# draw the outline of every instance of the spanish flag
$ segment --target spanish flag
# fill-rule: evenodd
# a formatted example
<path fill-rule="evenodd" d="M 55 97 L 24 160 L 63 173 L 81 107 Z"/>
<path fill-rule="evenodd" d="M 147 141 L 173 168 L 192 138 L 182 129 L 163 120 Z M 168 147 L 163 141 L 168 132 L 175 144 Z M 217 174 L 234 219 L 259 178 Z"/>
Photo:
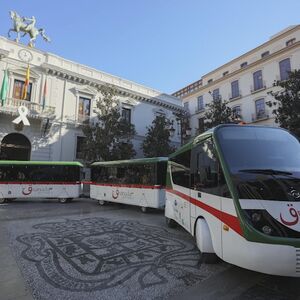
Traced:
<path fill-rule="evenodd" d="M 27 92 L 29 84 L 30 76 L 30 71 L 29 64 L 27 68 L 25 82 L 23 87 L 22 98 L 24 100 L 26 100 L 27 96 Z"/>
<path fill-rule="evenodd" d="M 46 101 L 47 91 L 47 79 L 45 79 L 44 87 L 43 91 L 42 106 L 42 107 L 44 111 Z"/>

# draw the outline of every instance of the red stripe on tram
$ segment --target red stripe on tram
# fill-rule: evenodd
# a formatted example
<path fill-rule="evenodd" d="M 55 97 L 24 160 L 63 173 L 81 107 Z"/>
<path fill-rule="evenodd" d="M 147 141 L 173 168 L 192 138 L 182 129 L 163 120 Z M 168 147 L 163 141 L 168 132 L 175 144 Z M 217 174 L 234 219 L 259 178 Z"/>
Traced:
<path fill-rule="evenodd" d="M 82 183 L 80 182 L 60 182 L 42 181 L 38 182 L 36 181 L 32 182 L 18 181 L 8 181 L 6 182 L 0 182 L 0 185 L 7 184 L 20 185 L 18 184 L 29 185 L 62 185 L 78 185 Z"/>
<path fill-rule="evenodd" d="M 101 186 L 121 187 L 131 188 L 135 188 L 152 189 L 162 189 L 165 187 L 161 185 L 154 185 L 148 186 L 150 185 L 133 184 L 117 184 L 103 183 L 99 183 L 91 182 L 92 185 Z"/>
<path fill-rule="evenodd" d="M 219 210 L 211 206 L 210 206 L 203 202 L 189 196 L 183 193 L 173 189 L 168 189 L 167 187 L 166 191 L 176 195 L 185 200 L 193 204 L 209 213 L 214 216 L 227 225 L 233 230 L 239 234 L 239 235 L 243 236 L 242 228 L 241 228 L 239 220 L 236 216 L 231 215 L 225 212 Z"/>

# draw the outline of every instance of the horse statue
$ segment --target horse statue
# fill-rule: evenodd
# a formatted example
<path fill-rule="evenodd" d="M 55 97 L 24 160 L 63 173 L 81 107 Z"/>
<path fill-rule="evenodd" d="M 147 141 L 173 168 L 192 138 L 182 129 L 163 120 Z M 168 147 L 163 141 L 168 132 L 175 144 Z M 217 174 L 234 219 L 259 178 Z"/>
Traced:
<path fill-rule="evenodd" d="M 10 11 L 10 16 L 13 22 L 13 28 L 11 28 L 8 32 L 8 37 L 11 37 L 10 33 L 12 32 L 16 32 L 17 36 L 15 40 L 17 42 L 19 42 L 20 38 L 20 33 L 23 32 L 22 38 L 23 37 L 27 34 L 30 36 L 30 40 L 28 45 L 31 47 L 34 47 L 36 38 L 40 34 L 46 42 L 50 42 L 50 38 L 45 35 L 45 30 L 41 28 L 39 29 L 35 28 L 36 21 L 35 17 L 29 18 L 20 17 L 15 11 Z"/>

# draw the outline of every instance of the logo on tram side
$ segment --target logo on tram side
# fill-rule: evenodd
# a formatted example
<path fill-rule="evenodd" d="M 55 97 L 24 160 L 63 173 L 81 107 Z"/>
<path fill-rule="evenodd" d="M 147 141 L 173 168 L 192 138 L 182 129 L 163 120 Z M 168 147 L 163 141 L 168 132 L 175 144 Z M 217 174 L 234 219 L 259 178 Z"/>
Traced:
<path fill-rule="evenodd" d="M 112 195 L 113 199 L 117 199 L 119 195 L 119 190 L 117 189 L 116 191 L 112 190 Z"/>
<path fill-rule="evenodd" d="M 293 188 L 291 188 L 290 192 L 287 194 L 292 197 L 296 200 L 299 200 L 300 198 L 300 192 L 296 190 Z"/>
<path fill-rule="evenodd" d="M 32 186 L 29 186 L 22 189 L 22 194 L 26 196 L 32 194 L 32 192 L 36 193 L 43 192 L 49 193 L 54 189 L 51 187 L 37 187 L 33 188 Z"/>
<path fill-rule="evenodd" d="M 23 188 L 22 190 L 22 194 L 26 196 L 31 194 L 33 190 L 32 186 L 27 187 L 29 188 Z"/>
<path fill-rule="evenodd" d="M 129 200 L 132 200 L 134 196 L 134 192 L 130 191 L 119 191 L 118 189 L 114 190 L 116 191 L 112 190 L 112 198 L 115 199 L 121 198 Z"/>
<path fill-rule="evenodd" d="M 296 225 L 299 221 L 300 211 L 297 211 L 293 206 L 293 204 L 287 204 L 287 205 L 289 208 L 289 213 L 288 220 L 284 218 L 283 217 L 281 212 L 280 215 L 280 219 L 283 224 L 288 226 L 292 226 Z"/>

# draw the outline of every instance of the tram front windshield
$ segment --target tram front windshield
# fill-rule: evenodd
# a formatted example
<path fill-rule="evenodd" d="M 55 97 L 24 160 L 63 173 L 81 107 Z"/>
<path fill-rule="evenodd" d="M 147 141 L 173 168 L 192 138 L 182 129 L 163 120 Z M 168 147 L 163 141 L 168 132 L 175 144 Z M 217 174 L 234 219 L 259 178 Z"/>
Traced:
<path fill-rule="evenodd" d="M 217 137 L 226 163 L 230 172 L 232 180 L 237 189 L 240 199 L 254 199 L 292 201 L 300 201 L 290 196 L 290 190 L 293 189 L 300 191 L 300 145 L 297 138 L 284 130 L 276 128 L 236 126 L 221 127 L 217 131 Z"/>

